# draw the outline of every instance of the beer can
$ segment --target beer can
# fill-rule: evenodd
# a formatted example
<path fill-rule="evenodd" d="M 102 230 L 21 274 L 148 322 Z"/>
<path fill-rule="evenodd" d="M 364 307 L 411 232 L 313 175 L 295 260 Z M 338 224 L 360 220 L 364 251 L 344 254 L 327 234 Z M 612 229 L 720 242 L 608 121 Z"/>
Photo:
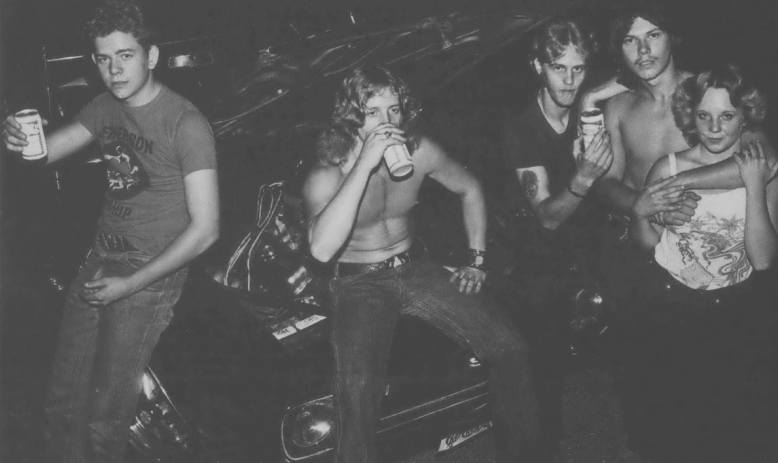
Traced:
<path fill-rule="evenodd" d="M 580 118 L 581 130 L 583 137 L 583 150 L 587 149 L 594 137 L 600 129 L 600 128 L 604 126 L 604 117 L 602 111 L 597 108 L 590 108 L 581 112 Z"/>
<path fill-rule="evenodd" d="M 21 130 L 26 136 L 27 146 L 23 147 L 22 155 L 25 160 L 34 160 L 42 158 L 47 155 L 47 146 L 43 130 L 43 126 L 41 118 L 37 110 L 31 109 L 18 111 L 15 115 L 16 120 L 21 124 Z"/>
<path fill-rule="evenodd" d="M 410 174 L 413 170 L 413 164 L 407 147 L 403 144 L 389 146 L 384 153 L 384 158 L 391 175 L 398 177 L 404 177 Z"/>

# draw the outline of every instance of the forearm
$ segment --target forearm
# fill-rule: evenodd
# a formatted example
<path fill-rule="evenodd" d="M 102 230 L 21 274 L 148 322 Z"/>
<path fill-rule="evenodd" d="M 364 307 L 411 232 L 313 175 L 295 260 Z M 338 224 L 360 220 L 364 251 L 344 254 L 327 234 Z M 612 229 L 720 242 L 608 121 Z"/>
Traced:
<path fill-rule="evenodd" d="M 639 193 L 630 187 L 624 184 L 618 179 L 611 177 L 605 177 L 600 180 L 596 188 L 598 197 L 610 210 L 620 215 L 627 216 L 631 215 L 632 206 Z"/>
<path fill-rule="evenodd" d="M 615 76 L 610 79 L 595 87 L 588 91 L 582 98 L 582 109 L 586 109 L 596 107 L 601 102 L 609 99 L 614 96 L 624 92 L 628 90 L 628 88 L 618 83 Z"/>
<path fill-rule="evenodd" d="M 468 240 L 469 248 L 480 250 L 486 250 L 487 214 L 485 200 L 482 189 L 479 187 L 473 188 L 461 195 L 464 221 L 466 235 Z"/>
<path fill-rule="evenodd" d="M 754 268 L 758 270 L 764 270 L 770 267 L 778 254 L 778 235 L 771 221 L 767 205 L 765 189 L 753 192 L 747 191 L 745 235 L 745 244 L 747 257 Z"/>
<path fill-rule="evenodd" d="M 648 218 L 638 218 L 633 215 L 630 221 L 629 230 L 628 230 L 630 239 L 644 249 L 649 250 L 653 249 L 659 242 L 662 234 L 649 222 Z"/>
<path fill-rule="evenodd" d="M 731 158 L 717 163 L 685 171 L 678 173 L 673 185 L 682 185 L 689 189 L 730 189 L 743 187 L 744 185 L 737 166 L 733 159 Z"/>
<path fill-rule="evenodd" d="M 554 230 L 572 216 L 580 204 L 583 198 L 572 194 L 567 188 L 552 196 L 548 197 L 539 204 L 535 212 L 540 223 L 545 229 Z M 574 180 L 570 183 L 570 189 L 582 195 L 586 195 L 591 187 Z"/>
<path fill-rule="evenodd" d="M 335 195 L 323 210 L 311 219 L 308 225 L 308 239 L 312 256 L 322 262 L 329 262 L 346 242 L 353 228 L 370 173 L 370 169 L 363 167 L 357 162 L 348 174 Z"/>
<path fill-rule="evenodd" d="M 194 259 L 205 251 L 219 238 L 219 226 L 218 221 L 210 224 L 199 224 L 191 223 L 158 255 L 129 277 L 130 283 L 135 292 L 139 291 L 182 268 L 188 265 Z"/>

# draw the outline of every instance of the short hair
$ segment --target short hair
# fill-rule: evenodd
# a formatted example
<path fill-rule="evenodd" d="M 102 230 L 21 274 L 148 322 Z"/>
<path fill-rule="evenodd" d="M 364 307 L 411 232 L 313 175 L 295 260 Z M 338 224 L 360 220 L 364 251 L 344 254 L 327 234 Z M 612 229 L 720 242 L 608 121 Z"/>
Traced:
<path fill-rule="evenodd" d="M 598 44 L 594 31 L 585 24 L 582 19 L 575 19 L 568 17 L 556 17 L 543 24 L 533 36 L 529 54 L 530 61 L 537 59 L 540 63 L 549 64 L 560 58 L 567 47 L 572 46 L 588 61 L 598 50 Z"/>
<path fill-rule="evenodd" d="M 136 2 L 129 0 L 109 0 L 98 5 L 94 10 L 91 19 L 84 25 L 84 36 L 93 41 L 99 37 L 105 37 L 115 32 L 122 32 L 132 35 L 147 52 L 153 43 L 154 31 Z"/>
<path fill-rule="evenodd" d="M 703 71 L 684 80 L 676 89 L 673 95 L 672 107 L 675 123 L 690 146 L 695 146 L 700 142 L 695 123 L 695 110 L 699 105 L 708 89 L 715 88 L 728 90 L 730 102 L 734 107 L 743 109 L 745 117 L 745 128 L 750 129 L 761 124 L 765 119 L 767 107 L 766 99 L 760 91 L 746 78 L 738 67 L 733 65 L 726 65 Z"/>
<path fill-rule="evenodd" d="M 340 165 L 345 161 L 349 152 L 355 145 L 359 130 L 364 124 L 365 118 L 364 107 L 369 99 L 385 90 L 389 90 L 398 96 L 402 118 L 400 128 L 404 130 L 409 141 L 408 146 L 411 152 L 418 147 L 418 125 L 421 106 L 412 94 L 407 84 L 400 78 L 384 67 L 373 65 L 366 65 L 355 69 L 343 80 L 336 93 L 333 113 L 328 127 L 323 130 L 317 142 L 317 156 L 320 160 L 332 165 Z"/>
<path fill-rule="evenodd" d="M 664 6 L 655 0 L 646 0 L 632 3 L 616 11 L 610 21 L 610 37 L 609 48 L 612 56 L 618 66 L 618 74 L 619 82 L 628 87 L 634 89 L 638 84 L 638 78 L 625 66 L 622 45 L 625 38 L 636 19 L 641 18 L 651 23 L 668 34 L 671 40 L 672 53 L 676 59 L 675 53 L 681 42 L 681 37 L 675 22 Z"/>

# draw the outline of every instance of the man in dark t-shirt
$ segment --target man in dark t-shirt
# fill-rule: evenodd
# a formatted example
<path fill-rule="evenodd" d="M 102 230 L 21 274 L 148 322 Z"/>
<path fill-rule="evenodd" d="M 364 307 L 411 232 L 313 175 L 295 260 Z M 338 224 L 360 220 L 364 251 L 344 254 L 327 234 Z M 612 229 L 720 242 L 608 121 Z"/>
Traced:
<path fill-rule="evenodd" d="M 531 341 L 534 354 L 532 362 L 536 374 L 541 411 L 541 430 L 549 451 L 548 461 L 559 460 L 558 442 L 563 438 L 561 408 L 561 402 L 567 347 L 565 340 L 565 320 L 560 311 L 560 301 L 552 296 L 569 267 L 576 264 L 569 251 L 584 248 L 587 224 L 598 219 L 592 211 L 595 206 L 587 196 L 593 185 L 610 167 L 613 158 L 608 131 L 599 130 L 584 151 L 581 146 L 582 140 L 578 135 L 578 91 L 586 76 L 587 62 L 597 47 L 592 34 L 576 21 L 568 18 L 557 18 L 545 23 L 534 36 L 530 54 L 530 62 L 542 86 L 521 113 L 506 120 L 502 127 L 502 143 L 507 168 L 516 171 L 518 183 L 513 186 L 522 191 L 532 212 L 529 223 L 519 214 L 513 225 L 520 231 L 514 237 L 518 258 L 519 272 L 533 280 L 529 285 L 532 310 L 516 316 L 529 318 L 521 321 L 533 324 Z M 587 107 L 624 89 L 613 80 L 587 94 Z M 510 191 L 508 197 L 517 198 Z"/>
<path fill-rule="evenodd" d="M 107 91 L 87 104 L 73 121 L 47 135 L 49 163 L 57 162 L 98 141 L 109 181 L 95 241 L 68 293 L 62 315 L 45 406 L 45 438 L 47 461 L 79 463 L 92 462 L 122 462 L 136 405 L 142 386 L 142 377 L 156 343 L 172 317 L 172 312 L 187 275 L 187 265 L 217 239 L 219 231 L 219 208 L 215 145 L 211 128 L 203 115 L 189 102 L 157 81 L 152 72 L 159 58 L 159 49 L 150 41 L 150 31 L 138 7 L 127 0 L 112 0 L 98 7 L 86 29 L 94 44 L 93 58 Z M 28 142 L 13 114 L 4 121 L 3 136 L 7 150 L 21 152 Z"/>

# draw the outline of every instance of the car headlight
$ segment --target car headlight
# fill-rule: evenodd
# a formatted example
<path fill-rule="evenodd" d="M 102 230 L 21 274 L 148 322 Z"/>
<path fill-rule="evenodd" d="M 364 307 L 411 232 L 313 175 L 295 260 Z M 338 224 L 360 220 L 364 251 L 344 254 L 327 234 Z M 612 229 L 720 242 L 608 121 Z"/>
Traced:
<path fill-rule="evenodd" d="M 175 407 L 153 371 L 147 367 L 142 378 L 142 389 L 136 409 L 136 415 L 130 430 L 130 441 L 136 449 L 145 454 L 162 450 L 180 452 L 185 450 L 189 447 L 190 441 L 189 425 Z"/>
<path fill-rule="evenodd" d="M 296 414 L 291 421 L 292 430 L 291 439 L 297 446 L 306 448 L 314 446 L 320 443 L 330 435 L 335 426 L 333 397 L 328 397 L 304 404 L 296 410 Z"/>

